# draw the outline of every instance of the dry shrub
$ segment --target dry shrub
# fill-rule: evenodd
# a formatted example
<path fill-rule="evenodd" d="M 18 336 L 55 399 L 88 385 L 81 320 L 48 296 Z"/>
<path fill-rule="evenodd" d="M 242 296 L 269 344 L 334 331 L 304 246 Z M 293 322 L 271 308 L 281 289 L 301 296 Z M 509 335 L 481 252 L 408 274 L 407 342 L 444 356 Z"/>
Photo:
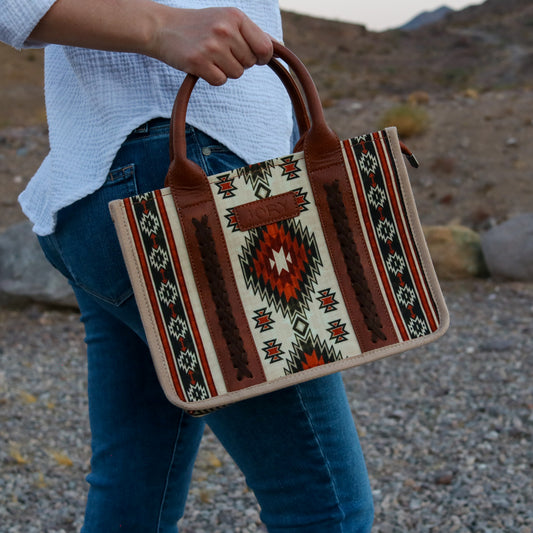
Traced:
<path fill-rule="evenodd" d="M 415 106 L 422 105 L 427 105 L 430 101 L 430 96 L 427 92 L 423 91 L 415 91 L 410 94 L 407 99 L 408 104 Z"/>
<path fill-rule="evenodd" d="M 422 134 L 427 130 L 429 123 L 429 117 L 425 109 L 420 107 L 407 104 L 402 104 L 391 108 L 384 113 L 379 124 L 380 129 L 390 126 L 395 126 L 398 130 L 399 137 L 406 138 Z"/>

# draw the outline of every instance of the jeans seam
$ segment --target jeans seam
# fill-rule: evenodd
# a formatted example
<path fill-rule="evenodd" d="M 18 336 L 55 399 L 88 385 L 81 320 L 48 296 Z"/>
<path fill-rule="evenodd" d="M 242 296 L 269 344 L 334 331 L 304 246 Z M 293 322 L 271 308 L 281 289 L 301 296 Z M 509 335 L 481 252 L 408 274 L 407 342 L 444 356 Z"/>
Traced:
<path fill-rule="evenodd" d="M 161 503 L 159 509 L 159 511 L 156 528 L 156 533 L 159 533 L 160 529 L 163 512 L 165 506 L 167 493 L 172 471 L 174 464 L 178 443 L 181 435 L 181 431 L 184 414 L 181 410 L 177 426 L 178 428 L 174 443 L 165 481 L 161 497 Z"/>
<path fill-rule="evenodd" d="M 50 242 L 54 247 L 58 257 L 65 270 L 69 274 L 64 276 L 69 280 L 69 282 L 75 285 L 79 285 L 76 280 L 72 270 L 67 263 L 64 258 L 64 252 L 56 233 L 52 233 L 54 234 L 49 235 Z M 59 270 L 57 266 L 55 268 Z"/>
<path fill-rule="evenodd" d="M 201 167 L 204 172 L 208 175 L 211 174 L 209 166 L 205 156 L 202 151 L 203 146 L 200 141 L 196 128 L 191 128 L 190 134 L 193 138 L 193 141 L 197 151 L 196 157 L 198 158 L 197 162 Z"/>
<path fill-rule="evenodd" d="M 322 444 L 315 428 L 311 414 L 303 400 L 299 386 L 296 386 L 296 393 L 306 419 L 312 428 L 313 438 L 317 444 L 319 450 L 325 466 L 329 476 L 329 483 L 332 489 L 333 494 L 335 498 L 335 502 L 338 509 L 342 515 L 340 525 L 343 530 L 342 522 L 345 518 L 345 514 L 342 508 L 337 487 L 335 481 L 335 479 L 332 473 L 330 464 L 324 451 Z"/>

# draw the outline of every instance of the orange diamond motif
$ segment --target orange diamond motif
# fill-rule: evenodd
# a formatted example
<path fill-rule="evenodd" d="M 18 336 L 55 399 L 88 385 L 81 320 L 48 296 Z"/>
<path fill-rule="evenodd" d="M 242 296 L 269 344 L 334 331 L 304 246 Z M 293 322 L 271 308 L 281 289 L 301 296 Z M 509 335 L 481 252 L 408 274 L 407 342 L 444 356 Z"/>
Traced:
<path fill-rule="evenodd" d="M 246 281 L 248 287 L 278 310 L 282 311 L 285 316 L 292 316 L 296 313 L 301 313 L 308 308 L 308 303 L 311 299 L 319 270 L 322 265 L 314 237 L 294 219 L 284 221 L 272 224 L 250 231 L 240 257 L 241 264 Z"/>

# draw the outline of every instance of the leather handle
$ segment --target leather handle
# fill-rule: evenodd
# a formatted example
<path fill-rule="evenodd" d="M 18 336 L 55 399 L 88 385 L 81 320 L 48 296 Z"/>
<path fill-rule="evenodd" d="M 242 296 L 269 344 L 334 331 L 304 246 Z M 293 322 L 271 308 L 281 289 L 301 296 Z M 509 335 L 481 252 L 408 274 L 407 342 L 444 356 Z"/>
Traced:
<path fill-rule="evenodd" d="M 268 65 L 276 74 L 283 84 L 290 97 L 295 113 L 297 124 L 301 139 L 309 128 L 310 124 L 308 113 L 301 92 L 289 71 L 284 67 L 280 61 L 273 57 Z M 170 129 L 170 160 L 174 159 L 174 143 L 173 126 Z M 300 140 L 298 144 L 302 143 L 300 138 Z"/>
<path fill-rule="evenodd" d="M 307 118 L 306 106 L 293 80 L 288 82 L 290 74 L 273 59 L 269 65 L 282 81 L 291 97 L 300 128 L 307 128 L 304 133 L 300 130 L 302 137 L 298 144 L 303 144 L 307 162 L 316 168 L 328 163 L 328 155 L 339 148 L 339 138 L 327 125 L 317 89 L 307 69 L 295 54 L 278 42 L 273 41 L 274 55 L 285 61 L 292 70 L 302 89 L 309 114 L 310 122 Z M 187 106 L 198 77 L 188 74 L 184 80 L 178 92 L 172 112 L 171 125 L 171 162 L 165 184 L 170 187 L 177 207 L 208 200 L 210 192 L 207 177 L 199 166 L 187 159 L 185 125 Z"/>

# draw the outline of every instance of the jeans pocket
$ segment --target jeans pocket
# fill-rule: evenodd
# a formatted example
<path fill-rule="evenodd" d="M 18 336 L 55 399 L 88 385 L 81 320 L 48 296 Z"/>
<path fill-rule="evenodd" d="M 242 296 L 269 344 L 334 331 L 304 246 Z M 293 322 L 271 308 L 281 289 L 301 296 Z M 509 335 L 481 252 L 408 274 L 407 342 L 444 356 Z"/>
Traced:
<path fill-rule="evenodd" d="M 106 181 L 102 188 L 114 186 L 118 184 L 123 184 L 125 188 L 128 192 L 128 196 L 132 196 L 138 194 L 138 192 L 135 177 L 135 165 L 132 163 L 116 168 L 112 168 L 109 172 Z"/>
<path fill-rule="evenodd" d="M 94 193 L 59 211 L 55 234 L 40 239 L 41 245 L 49 261 L 74 284 L 94 296 L 113 305 L 119 305 L 132 295 L 132 289 L 122 255 L 112 219 L 110 215 L 108 205 L 110 201 L 136 195 L 138 191 L 135 176 L 135 164 L 126 164 L 111 170 L 104 185 Z"/>

